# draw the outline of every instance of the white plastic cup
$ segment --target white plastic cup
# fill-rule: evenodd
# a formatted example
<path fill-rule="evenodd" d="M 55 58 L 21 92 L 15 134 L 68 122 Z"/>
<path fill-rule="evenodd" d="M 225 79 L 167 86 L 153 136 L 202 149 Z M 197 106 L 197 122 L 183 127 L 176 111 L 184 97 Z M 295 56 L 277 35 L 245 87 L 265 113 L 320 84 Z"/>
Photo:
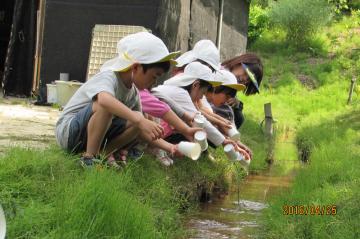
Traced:
<path fill-rule="evenodd" d="M 201 153 L 201 146 L 197 143 L 195 143 L 183 141 L 179 143 L 178 148 L 181 153 L 186 156 L 192 159 L 193 160 L 197 160 L 199 157 Z"/>
<path fill-rule="evenodd" d="M 250 165 L 251 161 L 250 159 L 245 159 L 245 157 L 240 153 L 239 152 L 239 157 L 237 159 L 240 163 L 242 166 L 246 168 Z"/>
<path fill-rule="evenodd" d="M 4 239 L 6 235 L 6 224 L 5 215 L 3 210 L 0 204 L 0 239 Z"/>
<path fill-rule="evenodd" d="M 197 114 L 194 119 L 194 124 L 195 126 L 200 128 L 204 128 L 205 120 L 205 119 L 201 114 Z"/>
<path fill-rule="evenodd" d="M 240 134 L 237 129 L 233 126 L 228 130 L 228 135 L 231 139 L 236 141 L 240 140 Z"/>
<path fill-rule="evenodd" d="M 69 81 L 69 73 L 60 73 L 59 80 L 62 81 Z"/>
<path fill-rule="evenodd" d="M 199 143 L 200 147 L 201 147 L 201 151 L 203 151 L 207 150 L 208 146 L 207 138 L 206 136 L 206 132 L 202 131 L 197 131 L 194 136 L 196 142 Z"/>
<path fill-rule="evenodd" d="M 239 152 L 237 152 L 232 144 L 228 144 L 224 146 L 224 151 L 228 158 L 228 159 L 233 160 L 237 160 L 239 156 Z"/>

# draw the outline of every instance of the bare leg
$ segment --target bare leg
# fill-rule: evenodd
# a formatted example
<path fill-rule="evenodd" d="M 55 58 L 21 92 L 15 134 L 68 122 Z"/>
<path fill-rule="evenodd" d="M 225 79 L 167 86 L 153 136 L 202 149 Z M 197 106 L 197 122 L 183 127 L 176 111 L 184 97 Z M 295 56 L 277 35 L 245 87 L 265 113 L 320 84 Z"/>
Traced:
<path fill-rule="evenodd" d="M 94 101 L 92 106 L 93 114 L 90 119 L 88 123 L 87 130 L 87 144 L 86 151 L 84 155 L 87 156 L 94 156 L 98 154 L 100 150 L 101 144 L 108 129 L 109 128 L 112 121 L 112 114 L 110 113 L 99 105 L 97 101 Z"/>

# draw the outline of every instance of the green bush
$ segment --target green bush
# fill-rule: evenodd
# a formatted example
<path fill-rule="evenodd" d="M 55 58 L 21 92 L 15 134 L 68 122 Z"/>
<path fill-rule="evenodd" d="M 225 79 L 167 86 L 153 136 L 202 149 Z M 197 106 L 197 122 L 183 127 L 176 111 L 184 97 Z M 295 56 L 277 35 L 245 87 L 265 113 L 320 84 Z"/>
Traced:
<path fill-rule="evenodd" d="M 263 32 L 267 27 L 268 26 L 269 18 L 267 12 L 267 10 L 262 8 L 258 5 L 251 5 L 250 10 L 249 20 L 248 33 L 248 44 L 250 44 L 260 37 Z"/>
<path fill-rule="evenodd" d="M 340 15 L 346 13 L 350 13 L 351 9 L 352 10 L 360 9 L 360 0 L 328 0 L 328 1 L 331 6 L 332 10 L 335 14 Z"/>
<path fill-rule="evenodd" d="M 286 0 L 282 0 L 271 4 L 269 14 L 270 22 L 284 30 L 285 30 L 287 39 L 289 42 L 300 48 L 305 47 L 308 42 L 313 36 L 319 28 L 327 23 L 331 18 L 331 10 L 329 5 L 326 0 L 306 0 L 300 1 Z"/>

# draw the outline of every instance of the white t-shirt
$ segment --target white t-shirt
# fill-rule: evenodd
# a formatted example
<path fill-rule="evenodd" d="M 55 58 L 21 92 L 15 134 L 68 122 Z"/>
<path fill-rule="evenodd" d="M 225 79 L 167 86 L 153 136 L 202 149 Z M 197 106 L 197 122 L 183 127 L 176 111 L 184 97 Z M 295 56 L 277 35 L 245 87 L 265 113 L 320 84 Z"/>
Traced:
<path fill-rule="evenodd" d="M 55 133 L 57 141 L 60 146 L 65 149 L 67 148 L 69 133 L 69 128 L 71 121 L 76 114 L 76 113 L 89 104 L 98 93 L 102 92 L 106 92 L 112 95 L 121 102 L 129 108 L 135 111 L 141 111 L 141 107 L 139 95 L 138 91 L 134 84 L 133 84 L 131 88 L 126 87 L 120 79 L 119 81 L 113 71 L 103 71 L 105 72 L 100 72 L 95 75 L 81 86 L 72 97 L 66 105 L 56 125 Z"/>
<path fill-rule="evenodd" d="M 193 103 L 188 91 L 182 88 L 177 86 L 167 85 L 160 85 L 160 86 L 153 88 L 152 91 L 154 95 L 159 96 L 163 95 L 163 97 L 158 97 L 166 101 L 166 98 L 170 98 L 187 112 L 194 116 L 198 111 Z M 211 142 L 217 146 L 223 142 L 225 138 L 219 130 L 215 127 L 208 121 L 206 120 L 204 125 L 204 129 L 207 133 L 207 137 Z"/>

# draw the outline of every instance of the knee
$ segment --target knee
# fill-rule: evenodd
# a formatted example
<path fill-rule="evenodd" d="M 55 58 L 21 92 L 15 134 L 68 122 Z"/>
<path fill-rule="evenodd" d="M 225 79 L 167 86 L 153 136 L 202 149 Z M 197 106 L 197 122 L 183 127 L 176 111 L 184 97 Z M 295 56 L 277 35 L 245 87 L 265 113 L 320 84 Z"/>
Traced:
<path fill-rule="evenodd" d="M 97 100 L 95 100 L 94 102 L 93 100 L 92 110 L 94 114 L 101 115 L 104 117 L 109 118 L 107 119 L 112 119 L 113 115 L 106 109 L 100 104 L 99 104 Z"/>

